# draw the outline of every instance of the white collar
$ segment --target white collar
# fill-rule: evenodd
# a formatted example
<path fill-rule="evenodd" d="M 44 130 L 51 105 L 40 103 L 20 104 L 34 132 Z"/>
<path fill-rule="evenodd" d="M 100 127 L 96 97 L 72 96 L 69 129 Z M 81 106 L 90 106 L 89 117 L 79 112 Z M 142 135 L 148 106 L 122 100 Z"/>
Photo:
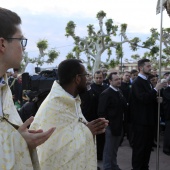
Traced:
<path fill-rule="evenodd" d="M 111 85 L 109 87 L 113 89 L 114 91 L 118 91 L 120 90 L 116 88 Z"/>
<path fill-rule="evenodd" d="M 140 72 L 138 75 L 138 76 L 145 80 L 147 80 L 147 77 L 146 76 L 141 74 Z"/>

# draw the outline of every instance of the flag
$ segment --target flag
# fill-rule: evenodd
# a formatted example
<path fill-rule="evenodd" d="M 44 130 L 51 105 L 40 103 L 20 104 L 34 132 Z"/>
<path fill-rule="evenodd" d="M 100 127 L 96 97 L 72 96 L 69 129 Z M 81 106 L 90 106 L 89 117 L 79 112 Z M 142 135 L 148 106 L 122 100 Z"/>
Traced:
<path fill-rule="evenodd" d="M 161 8 L 160 3 L 161 0 L 158 0 L 156 10 L 156 14 L 159 14 L 161 12 Z M 162 11 L 163 10 L 165 9 L 164 4 L 168 1 L 166 0 L 162 0 L 162 5 L 161 3 L 162 7 Z"/>

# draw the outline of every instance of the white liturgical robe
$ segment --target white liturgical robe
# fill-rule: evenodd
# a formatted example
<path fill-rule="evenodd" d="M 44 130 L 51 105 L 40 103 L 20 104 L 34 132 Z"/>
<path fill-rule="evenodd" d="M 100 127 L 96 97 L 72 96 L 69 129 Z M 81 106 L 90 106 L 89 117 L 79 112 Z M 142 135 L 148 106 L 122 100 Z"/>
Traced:
<path fill-rule="evenodd" d="M 80 104 L 80 99 L 78 95 L 75 99 L 69 94 L 56 82 L 54 82 L 53 86 L 49 94 L 41 105 L 36 115 L 33 123 L 30 129 L 35 129 L 39 128 L 45 130 L 49 129 L 51 127 L 56 127 L 56 129 L 50 138 L 43 144 L 37 148 L 41 169 L 42 170 L 97 170 L 96 148 L 91 131 L 89 129 L 83 122 L 86 121 L 81 111 Z"/>
<path fill-rule="evenodd" d="M 1 105 L 0 126 L 0 170 L 39 170 L 39 167 L 35 168 L 33 168 L 33 164 L 31 159 L 29 150 L 27 144 L 24 139 L 20 134 L 17 129 L 19 126 L 23 124 L 15 107 L 12 98 L 11 90 L 10 89 L 6 82 L 7 82 L 7 77 L 5 77 L 5 81 L 3 86 L 1 86 L 0 91 Z"/>

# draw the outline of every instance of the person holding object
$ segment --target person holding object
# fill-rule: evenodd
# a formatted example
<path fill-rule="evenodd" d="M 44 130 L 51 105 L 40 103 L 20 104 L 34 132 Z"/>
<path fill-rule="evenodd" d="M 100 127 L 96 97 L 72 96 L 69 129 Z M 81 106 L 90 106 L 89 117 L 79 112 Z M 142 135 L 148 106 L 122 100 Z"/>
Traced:
<path fill-rule="evenodd" d="M 22 31 L 20 26 L 21 24 L 21 19 L 16 13 L 4 8 L 0 8 L 0 169 L 13 170 L 38 170 L 39 168 L 38 160 L 36 156 L 36 152 L 35 148 L 45 142 L 51 135 L 54 132 L 55 128 L 49 128 L 45 133 L 42 129 L 36 130 L 30 130 L 26 128 L 33 122 L 33 117 L 29 118 L 24 124 L 22 122 L 12 100 L 12 95 L 9 85 L 8 87 L 8 82 L 6 73 L 9 68 L 19 68 L 22 58 L 22 54 L 24 51 L 27 44 L 27 39 L 23 36 Z"/>
<path fill-rule="evenodd" d="M 148 75 L 149 75 L 151 71 L 151 67 L 150 60 L 146 59 L 142 59 L 138 61 L 138 66 L 139 72 L 138 76 L 132 84 L 131 96 L 130 103 L 130 107 L 132 115 L 132 119 L 134 135 L 133 143 L 132 158 L 132 164 L 133 170 L 149 170 L 149 163 L 152 146 L 154 138 L 154 130 L 157 125 L 157 94 L 158 90 L 162 89 L 162 88 L 167 86 L 166 82 L 161 83 L 161 82 L 157 83 L 155 87 L 154 88 L 148 80 Z"/>
<path fill-rule="evenodd" d="M 86 82 L 89 75 L 86 71 L 81 61 L 76 59 L 68 59 L 63 61 L 59 64 L 58 69 L 59 84 L 55 81 L 50 92 L 46 98 L 41 105 L 36 115 L 33 123 L 30 128 L 33 129 L 42 128 L 45 130 L 51 126 L 55 126 L 56 130 L 47 142 L 46 142 L 41 146 L 38 147 L 38 155 L 40 163 L 41 170 L 67 170 L 97 170 L 97 161 L 95 141 L 94 135 L 104 133 L 107 126 L 109 122 L 104 118 L 99 118 L 94 120 L 90 122 L 87 122 L 82 113 L 80 106 L 81 102 L 79 94 L 86 91 Z"/>

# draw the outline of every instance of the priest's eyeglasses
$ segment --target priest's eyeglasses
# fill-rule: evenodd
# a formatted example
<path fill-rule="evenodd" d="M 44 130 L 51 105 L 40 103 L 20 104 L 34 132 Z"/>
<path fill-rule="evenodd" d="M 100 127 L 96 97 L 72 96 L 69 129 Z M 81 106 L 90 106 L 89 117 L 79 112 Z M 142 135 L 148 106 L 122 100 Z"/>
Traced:
<path fill-rule="evenodd" d="M 87 79 L 90 75 L 87 73 L 83 73 L 85 74 L 78 74 L 78 76 L 85 76 Z"/>
<path fill-rule="evenodd" d="M 25 38 L 7 38 L 5 39 L 14 40 L 20 40 L 22 47 L 26 47 L 27 43 L 27 39 Z"/>

